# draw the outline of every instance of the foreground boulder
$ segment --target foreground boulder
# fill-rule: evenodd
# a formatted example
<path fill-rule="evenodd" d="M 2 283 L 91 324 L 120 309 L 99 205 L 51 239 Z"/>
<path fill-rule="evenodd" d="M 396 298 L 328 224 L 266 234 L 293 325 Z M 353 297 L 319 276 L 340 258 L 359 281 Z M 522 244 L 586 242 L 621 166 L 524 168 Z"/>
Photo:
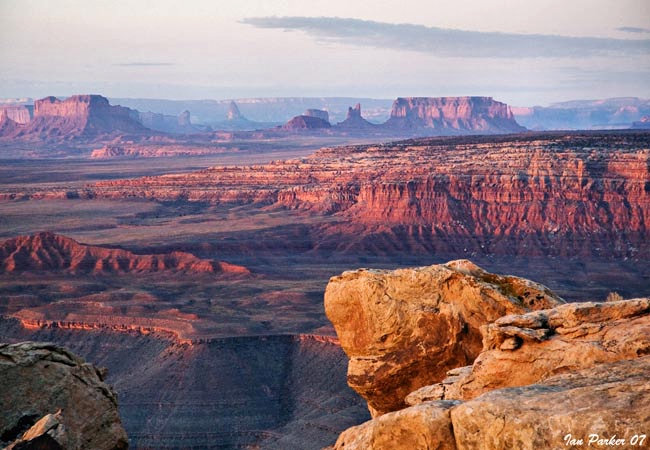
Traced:
<path fill-rule="evenodd" d="M 441 381 L 448 370 L 472 363 L 482 349 L 481 327 L 507 314 L 520 314 L 533 310 L 551 308 L 564 302 L 544 286 L 522 278 L 490 274 L 467 260 L 459 260 L 440 265 L 391 271 L 364 269 L 346 272 L 330 280 L 325 293 L 325 311 L 336 330 L 343 349 L 350 359 L 348 369 L 348 384 L 366 399 L 373 417 L 403 408 L 406 395 L 421 387 Z"/>
<path fill-rule="evenodd" d="M 16 449 L 37 448 L 49 448 L 115 450 L 128 448 L 128 442 L 118 414 L 116 394 L 104 381 L 102 372 L 65 349 L 46 343 L 23 342 L 18 344 L 0 344 L 0 404 L 3 410 L 0 416 L 0 444 Z"/>
<path fill-rule="evenodd" d="M 600 365 L 578 371 L 554 376 L 542 382 L 524 387 L 494 390 L 465 403 L 457 401 L 430 401 L 385 415 L 343 432 L 333 447 L 338 450 L 383 450 L 450 449 L 467 450 L 486 449 L 599 448 L 642 448 L 648 441 L 643 436 L 650 427 L 650 381 L 647 376 L 650 366 L 650 355 L 639 358 Z"/>

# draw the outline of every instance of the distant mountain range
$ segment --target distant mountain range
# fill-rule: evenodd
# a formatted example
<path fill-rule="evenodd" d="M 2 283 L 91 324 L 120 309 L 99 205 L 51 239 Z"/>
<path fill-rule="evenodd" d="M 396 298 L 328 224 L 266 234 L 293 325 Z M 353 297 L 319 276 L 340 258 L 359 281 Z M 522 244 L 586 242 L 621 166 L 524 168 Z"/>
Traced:
<path fill-rule="evenodd" d="M 380 132 L 387 129 L 396 130 L 430 129 L 466 132 L 508 133 L 521 131 L 520 125 L 531 130 L 550 130 L 647 128 L 647 118 L 650 114 L 650 100 L 631 97 L 596 100 L 578 100 L 556 103 L 549 106 L 511 107 L 487 97 L 406 97 L 397 100 L 335 97 L 327 98 L 288 97 L 284 98 L 255 98 L 232 100 L 177 100 L 116 98 L 108 100 L 100 96 L 75 96 L 65 101 L 52 97 L 35 101 L 27 98 L 0 100 L 0 122 L 3 136 L 46 135 L 78 135 L 139 133 L 145 129 L 175 134 L 192 134 L 209 132 L 213 130 L 238 131 L 281 129 L 326 129 L 331 124 L 335 129 L 364 130 L 368 132 Z M 45 127 L 53 120 L 50 112 L 43 118 L 43 106 L 53 110 L 72 108 L 56 127 Z M 84 118 L 81 109 L 77 110 L 73 99 L 85 99 L 96 103 L 92 110 L 99 113 Z M 365 117 L 361 117 L 360 106 L 352 108 L 354 104 L 363 105 Z"/>
<path fill-rule="evenodd" d="M 530 107 L 513 107 L 513 112 L 518 123 L 532 130 L 551 130 L 592 129 L 621 129 L 630 128 L 634 122 L 638 122 L 645 116 L 650 115 L 650 99 L 642 99 L 634 97 L 623 97 L 610 99 L 592 100 L 577 100 L 551 104 L 547 107 L 538 106 Z"/>
<path fill-rule="evenodd" d="M 244 131 L 238 133 L 240 138 L 257 139 L 297 133 L 370 136 L 401 137 L 470 134 L 516 133 L 526 130 L 517 124 L 509 106 L 490 97 L 406 97 L 396 99 L 392 105 L 389 119 L 383 123 L 374 125 L 362 117 L 360 104 L 348 108 L 345 120 L 334 125 L 330 121 L 329 111 L 310 108 L 292 118 L 283 125 L 274 127 L 260 122 L 254 122 L 243 116 L 235 102 L 230 102 L 225 119 L 216 124 L 221 127 L 230 126 L 236 130 L 249 126 L 257 128 L 256 132 Z M 74 140 L 102 142 L 129 134 L 131 140 L 137 137 L 146 139 L 156 136 L 162 137 L 160 132 L 200 136 L 208 143 L 213 137 L 213 129 L 206 127 L 202 129 L 191 122 L 191 113 L 186 110 L 178 116 L 171 116 L 161 113 L 143 112 L 120 105 L 111 105 L 107 99 L 99 95 L 76 95 L 63 100 L 51 96 L 34 102 L 33 114 L 24 106 L 12 105 L 3 110 L 0 119 L 0 138 L 9 142 L 27 141 L 58 142 Z"/>

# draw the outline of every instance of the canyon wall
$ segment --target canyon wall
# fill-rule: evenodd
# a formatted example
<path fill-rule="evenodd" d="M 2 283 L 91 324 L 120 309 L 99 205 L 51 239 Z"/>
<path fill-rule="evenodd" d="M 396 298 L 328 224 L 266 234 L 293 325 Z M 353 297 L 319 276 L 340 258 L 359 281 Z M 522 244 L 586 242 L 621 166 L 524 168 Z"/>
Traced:
<path fill-rule="evenodd" d="M 137 111 L 120 106 L 112 106 L 105 97 L 98 95 L 75 95 L 64 100 L 60 100 L 54 97 L 48 97 L 35 101 L 33 119 L 10 132 L 3 132 L 2 137 L 10 139 L 31 140 L 40 141 L 44 143 L 54 140 L 68 140 L 78 138 L 91 138 L 128 133 L 142 134 L 149 131 L 140 123 Z"/>
<path fill-rule="evenodd" d="M 252 204 L 305 211 L 328 216 L 327 221 L 313 230 L 323 247 L 334 245 L 339 252 L 382 249 L 415 253 L 528 255 L 643 257 L 649 256 L 650 192 L 650 134 L 628 133 L 572 134 L 418 139 L 389 144 L 325 148 L 306 158 L 274 162 L 266 165 L 217 167 L 196 172 L 126 180 L 103 181 L 74 191 L 4 190 L 0 194 L 3 199 L 45 198 L 96 198 L 113 199 L 138 198 L 231 205 Z"/>
<path fill-rule="evenodd" d="M 165 335 L 153 334 L 144 335 L 136 331 L 82 330 L 51 328 L 24 329 L 16 319 L 0 319 L 0 334 L 6 342 L 31 338 L 50 341 L 66 346 L 93 363 L 108 368 L 107 382 L 113 385 L 119 397 L 120 413 L 132 447 L 194 447 L 211 446 L 234 447 L 263 443 L 264 448 L 292 448 L 319 449 L 332 443 L 342 430 L 368 418 L 365 403 L 345 385 L 345 355 L 332 339 L 298 335 L 227 338 L 185 345 Z"/>
<path fill-rule="evenodd" d="M 25 124 L 31 121 L 31 117 L 30 110 L 26 106 L 21 105 L 10 106 L 0 106 L 0 123 L 4 117 L 18 124 Z"/>

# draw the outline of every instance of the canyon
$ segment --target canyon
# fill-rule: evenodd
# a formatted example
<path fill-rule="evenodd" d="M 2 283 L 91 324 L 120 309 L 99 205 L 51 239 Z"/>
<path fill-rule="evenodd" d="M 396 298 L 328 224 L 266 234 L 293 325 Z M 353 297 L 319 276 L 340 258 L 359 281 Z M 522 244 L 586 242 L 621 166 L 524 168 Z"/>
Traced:
<path fill-rule="evenodd" d="M 380 145 L 348 146 L 322 149 L 308 157 L 255 166 L 213 167 L 196 172 L 121 180 L 102 181 L 72 189 L 1 189 L 0 198 L 13 201 L 32 199 L 104 199 L 117 201 L 134 198 L 162 202 L 202 203 L 227 208 L 249 204 L 257 208 L 291 210 L 313 217 L 323 217 L 322 224 L 312 229 L 318 236 L 318 248 L 334 245 L 337 252 L 372 251 L 373 242 L 383 241 L 395 250 L 424 253 L 463 254 L 470 252 L 505 255 L 606 256 L 646 258 L 650 250 L 647 239 L 650 220 L 650 157 L 647 133 L 623 133 L 529 134 L 495 138 L 481 137 L 420 139 Z M 336 243 L 328 242 L 332 235 L 347 236 Z"/>
<path fill-rule="evenodd" d="M 286 335 L 224 338 L 201 342 L 183 343 L 163 334 L 143 334 L 137 331 L 85 330 L 67 329 L 54 326 L 25 330 L 16 319 L 0 319 L 0 331 L 4 341 L 17 342 L 28 338 L 56 342 L 75 352 L 94 364 L 108 368 L 107 382 L 117 391 L 119 412 L 133 448 L 173 448 L 204 447 L 233 448 L 259 445 L 265 448 L 320 448 L 331 443 L 342 430 L 368 418 L 364 402 L 345 385 L 345 357 L 334 339 L 305 335 Z"/>
<path fill-rule="evenodd" d="M 260 141 L 221 143 L 223 154 L 149 159 L 87 158 L 5 161 L 0 186 L 0 335 L 4 342 L 50 341 L 67 347 L 93 364 L 108 367 L 107 380 L 118 394 L 120 414 L 133 448 L 203 446 L 281 448 L 320 448 L 334 443 L 342 432 L 371 418 L 388 422 L 394 413 L 417 418 L 421 409 L 446 419 L 464 399 L 444 397 L 455 381 L 466 378 L 469 364 L 486 359 L 492 350 L 526 353 L 529 342 L 564 348 L 562 341 L 545 339 L 570 325 L 549 327 L 554 317 L 569 317 L 563 302 L 601 300 L 614 290 L 626 298 L 650 296 L 649 246 L 650 194 L 650 134 L 631 130 L 415 138 L 401 141 L 346 144 L 337 138 L 318 150 L 322 138 L 295 132 L 295 147 L 262 147 Z M 337 309 L 358 301 L 368 314 L 345 313 L 347 328 L 328 321 L 337 284 L 341 287 Z M 113 139 L 104 145 L 108 151 L 161 144 L 186 148 L 172 137 L 153 136 L 128 144 Z M 355 282 L 383 295 L 375 311 L 374 300 L 344 293 Z M 349 108 L 349 120 L 365 127 L 360 106 Z M 639 367 L 612 367 L 619 381 Z M 412 362 L 421 345 L 436 358 Z M 490 331 L 492 349 L 484 350 L 484 326 L 492 322 Z M 351 353 L 353 376 L 346 385 L 347 351 Z M 432 269 L 407 269 L 469 257 Z M 616 354 L 633 355 L 622 337 Z M 325 121 L 323 113 L 305 111 L 310 119 Z M 482 383 L 493 383 L 477 369 L 473 376 Z M 381 324 L 401 329 L 378 327 L 375 317 L 392 317 Z M 448 332 L 429 332 L 442 323 Z M 563 312 L 533 316 L 543 309 Z M 606 322 L 604 312 L 590 323 Z M 355 266 L 364 268 L 330 278 Z M 428 286 L 426 295 L 417 294 L 420 285 Z M 196 148 L 218 145 L 197 141 Z M 385 271 L 400 267 L 399 276 Z M 359 338 L 359 323 L 367 333 Z M 405 371 L 398 364 L 413 362 Z M 597 370 L 585 365 L 574 370 Z"/>

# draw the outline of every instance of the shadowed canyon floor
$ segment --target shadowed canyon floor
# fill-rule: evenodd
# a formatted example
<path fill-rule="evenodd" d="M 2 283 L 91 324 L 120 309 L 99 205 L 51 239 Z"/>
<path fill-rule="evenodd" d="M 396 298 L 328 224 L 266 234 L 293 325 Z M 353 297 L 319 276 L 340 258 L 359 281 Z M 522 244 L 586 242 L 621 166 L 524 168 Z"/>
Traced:
<path fill-rule="evenodd" d="M 138 448 L 234 448 L 261 443 L 264 448 L 320 448 L 331 443 L 342 430 L 368 418 L 365 403 L 345 384 L 345 356 L 339 346 L 321 338 L 304 335 L 223 338 L 197 344 L 182 344 L 164 335 L 143 335 L 137 332 L 115 332 L 107 330 L 68 330 L 54 327 L 27 331 L 14 319 L 0 319 L 0 332 L 4 341 L 16 342 L 28 339 L 58 342 L 94 364 L 109 368 L 107 381 L 118 393 L 120 413 L 132 446 Z"/>

